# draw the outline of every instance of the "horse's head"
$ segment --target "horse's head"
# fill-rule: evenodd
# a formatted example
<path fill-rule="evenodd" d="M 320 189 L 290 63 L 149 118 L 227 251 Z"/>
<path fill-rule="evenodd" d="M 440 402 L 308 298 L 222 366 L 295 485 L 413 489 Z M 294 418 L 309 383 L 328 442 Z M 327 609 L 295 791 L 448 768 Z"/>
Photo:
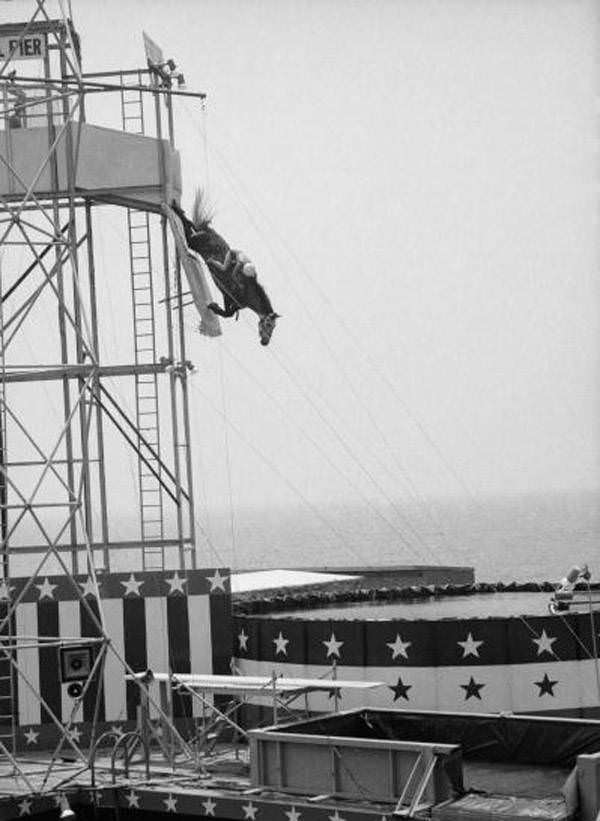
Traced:
<path fill-rule="evenodd" d="M 275 327 L 277 318 L 279 318 L 278 314 L 274 312 L 271 312 L 260 317 L 258 326 L 261 345 L 265 346 L 269 344 L 273 331 Z"/>

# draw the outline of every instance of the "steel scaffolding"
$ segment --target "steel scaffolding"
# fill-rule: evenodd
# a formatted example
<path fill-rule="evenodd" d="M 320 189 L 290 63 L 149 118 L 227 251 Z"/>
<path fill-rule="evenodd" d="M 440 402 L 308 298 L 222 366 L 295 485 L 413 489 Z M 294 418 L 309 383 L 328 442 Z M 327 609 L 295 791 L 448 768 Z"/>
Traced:
<path fill-rule="evenodd" d="M 60 731 L 60 740 L 50 765 L 51 769 L 66 744 L 86 767 L 89 761 L 71 733 L 71 724 L 91 681 L 101 679 L 105 656 L 112 649 L 105 629 L 95 573 L 112 569 L 118 551 L 128 549 L 140 569 L 195 568 L 196 558 L 187 378 L 191 366 L 186 357 L 179 263 L 170 243 L 161 204 L 169 191 L 163 144 L 174 148 L 173 95 L 205 96 L 175 89 L 160 65 L 91 75 L 82 73 L 79 38 L 70 18 L 50 19 L 45 0 L 35 0 L 35 11 L 26 23 L 0 25 L 0 36 L 11 51 L 0 65 L 0 555 L 0 756 L 21 774 L 16 758 L 14 693 L 17 676 L 35 689 L 19 665 L 20 648 L 64 646 L 75 639 L 15 636 L 16 608 L 37 577 L 50 566 L 70 579 L 79 601 L 97 628 L 93 671 L 74 704 L 71 720 L 63 726 L 37 693 L 40 702 Z M 155 140 L 159 182 L 149 196 L 119 188 L 90 190 L 80 184 L 87 98 L 101 94 L 120 97 L 123 132 L 148 133 L 146 108 L 152 110 L 154 126 L 146 138 Z M 118 328 L 123 350 L 134 353 L 127 362 L 103 362 L 101 338 L 108 324 L 98 299 L 99 276 L 111 274 L 98 267 L 94 231 L 96 207 L 110 202 L 128 222 L 121 253 L 130 261 L 131 322 Z M 112 538 L 110 476 L 119 470 L 122 453 L 107 445 L 107 429 L 137 460 L 138 538 Z M 15 599 L 9 582 L 18 563 L 26 566 L 30 581 Z M 136 401 L 131 414 L 115 392 L 116 380 L 129 385 Z M 87 572 L 97 606 L 95 610 L 73 577 Z M 25 59 L 36 60 L 40 76 L 30 76 Z M 36 157 L 35 168 L 22 158 Z M 33 330 L 34 345 L 25 331 Z M 133 673 L 122 660 L 124 672 Z M 27 351 L 32 361 L 22 362 Z"/>

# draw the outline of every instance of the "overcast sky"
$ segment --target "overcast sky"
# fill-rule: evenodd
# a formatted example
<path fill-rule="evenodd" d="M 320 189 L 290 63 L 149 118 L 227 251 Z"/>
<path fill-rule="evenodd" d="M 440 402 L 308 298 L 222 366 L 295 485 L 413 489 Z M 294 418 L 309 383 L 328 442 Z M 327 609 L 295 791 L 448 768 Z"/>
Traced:
<path fill-rule="evenodd" d="M 209 94 L 205 112 L 195 100 L 176 104 L 176 133 L 182 161 L 185 206 L 190 207 L 196 185 L 206 187 L 215 210 L 215 228 L 253 259 L 276 310 L 283 315 L 268 349 L 259 346 L 254 314 L 224 322 L 224 338 L 210 341 L 196 334 L 189 309 L 190 355 L 198 367 L 192 392 L 199 494 L 208 506 L 297 504 L 368 499 L 379 505 L 396 498 L 581 490 L 599 487 L 599 326 L 597 126 L 598 42 L 597 4 L 590 0 L 310 0 L 82 1 L 72 3 L 86 71 L 144 66 L 141 30 L 145 29 L 182 68 L 189 88 Z M 117 242 L 122 227 L 99 223 L 100 263 L 111 276 L 124 259 Z M 9 7 L 13 20 L 29 5 L 16 0 Z M 103 344 L 107 359 L 113 354 L 109 331 Z"/>

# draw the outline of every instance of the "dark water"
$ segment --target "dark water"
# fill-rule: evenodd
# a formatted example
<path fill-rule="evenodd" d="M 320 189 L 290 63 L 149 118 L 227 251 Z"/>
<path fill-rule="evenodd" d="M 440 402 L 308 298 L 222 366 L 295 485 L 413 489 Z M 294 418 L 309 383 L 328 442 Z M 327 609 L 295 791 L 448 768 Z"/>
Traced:
<path fill-rule="evenodd" d="M 478 594 L 460 597 L 452 596 L 381 603 L 375 602 L 365 602 L 345 604 L 338 604 L 325 608 L 293 611 L 285 610 L 285 617 L 299 616 L 305 619 L 353 619 L 392 619 L 396 618 L 419 619 L 462 618 L 484 618 L 490 616 L 506 617 L 525 615 L 548 615 L 549 593 L 524 593 L 513 593 Z"/>

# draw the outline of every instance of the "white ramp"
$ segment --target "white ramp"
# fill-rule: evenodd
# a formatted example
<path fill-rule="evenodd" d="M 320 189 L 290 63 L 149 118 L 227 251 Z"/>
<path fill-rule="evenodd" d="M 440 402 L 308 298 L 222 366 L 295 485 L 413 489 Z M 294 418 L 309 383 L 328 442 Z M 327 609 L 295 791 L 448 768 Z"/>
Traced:
<path fill-rule="evenodd" d="M 163 204 L 163 210 L 166 215 L 174 237 L 176 245 L 189 286 L 194 303 L 200 315 L 200 323 L 199 330 L 201 334 L 213 337 L 218 336 L 222 333 L 218 317 L 211 311 L 207 307 L 213 300 L 208 284 L 210 275 L 205 263 L 199 254 L 190 249 L 187 244 L 181 220 L 169 206 Z"/>

